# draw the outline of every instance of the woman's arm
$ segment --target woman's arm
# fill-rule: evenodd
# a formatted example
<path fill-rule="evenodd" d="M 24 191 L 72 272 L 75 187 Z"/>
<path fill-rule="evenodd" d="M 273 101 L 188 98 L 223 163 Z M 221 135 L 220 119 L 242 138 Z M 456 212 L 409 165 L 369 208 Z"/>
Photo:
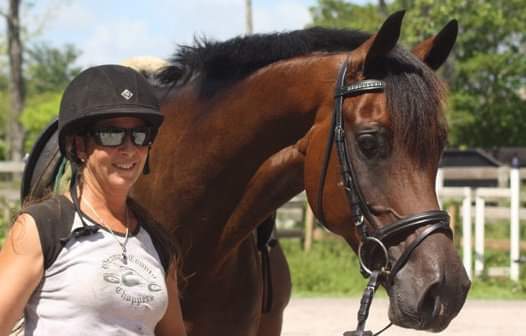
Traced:
<path fill-rule="evenodd" d="M 11 228 L 0 252 L 0 299 L 0 336 L 8 335 L 18 319 L 21 317 L 24 308 L 34 290 L 38 286 L 43 274 L 43 256 L 38 231 L 34 220 L 29 214 L 21 214 Z"/>
<path fill-rule="evenodd" d="M 164 316 L 157 325 L 155 331 L 156 336 L 164 336 L 168 335 L 173 336 L 187 336 L 186 332 L 179 300 L 179 291 L 178 289 L 176 265 L 174 261 L 168 271 L 166 282 L 168 294 L 168 306 Z"/>

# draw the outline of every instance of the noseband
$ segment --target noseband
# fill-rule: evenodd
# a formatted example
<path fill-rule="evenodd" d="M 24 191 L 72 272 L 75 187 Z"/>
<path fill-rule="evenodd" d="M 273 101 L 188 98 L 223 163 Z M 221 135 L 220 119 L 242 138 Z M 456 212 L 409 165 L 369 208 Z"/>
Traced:
<path fill-rule="evenodd" d="M 335 143 L 337 154 L 339 159 L 342 184 L 346 192 L 347 198 L 350 204 L 354 226 L 359 233 L 361 239 L 358 251 L 361 271 L 365 277 L 371 278 L 362 298 L 360 310 L 357 317 L 359 321 L 357 330 L 343 335 L 373 335 L 368 331 L 363 331 L 374 292 L 380 282 L 392 283 L 396 274 L 401 270 L 419 244 L 432 234 L 440 230 L 451 236 L 452 232 L 449 226 L 449 216 L 447 212 L 440 210 L 432 210 L 408 216 L 398 220 L 381 228 L 371 227 L 375 221 L 359 185 L 356 172 L 351 161 L 345 133 L 343 113 L 343 102 L 345 98 L 373 92 L 383 92 L 385 88 L 385 82 L 381 80 L 369 79 L 358 81 L 348 85 L 345 84 L 348 67 L 348 62 L 344 62 L 340 69 L 336 84 L 334 109 L 330 131 L 324 155 L 324 162 L 320 179 L 320 189 L 317 200 L 317 208 L 320 220 L 324 227 L 325 219 L 323 208 L 323 192 L 333 143 Z M 427 226 L 406 248 L 393 265 L 388 250 L 388 243 L 396 238 L 404 239 L 419 228 Z M 379 249 L 386 260 L 378 270 L 367 264 L 365 255 L 369 246 L 369 253 Z"/>

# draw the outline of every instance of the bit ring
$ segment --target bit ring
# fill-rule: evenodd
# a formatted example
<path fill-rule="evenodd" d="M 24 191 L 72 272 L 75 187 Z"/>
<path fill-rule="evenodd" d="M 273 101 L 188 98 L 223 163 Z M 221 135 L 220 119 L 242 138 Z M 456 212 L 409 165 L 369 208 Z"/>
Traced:
<path fill-rule="evenodd" d="M 388 268 L 389 264 L 389 257 L 387 249 L 383 242 L 377 238 L 376 237 L 368 236 L 361 242 L 359 246 L 358 251 L 359 262 L 361 267 L 367 274 L 367 275 L 371 275 L 374 271 L 367 267 L 363 259 L 363 257 L 362 250 L 364 245 L 368 242 L 372 242 L 380 247 L 384 254 L 385 262 L 385 264 L 378 271 L 382 272 L 386 272 Z"/>

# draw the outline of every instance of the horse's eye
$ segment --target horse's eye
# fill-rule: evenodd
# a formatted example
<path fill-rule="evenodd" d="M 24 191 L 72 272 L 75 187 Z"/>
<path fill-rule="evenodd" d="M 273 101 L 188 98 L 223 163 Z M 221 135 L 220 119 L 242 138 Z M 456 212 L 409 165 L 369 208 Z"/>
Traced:
<path fill-rule="evenodd" d="M 367 158 L 371 159 L 377 156 L 380 148 L 379 142 L 377 134 L 371 133 L 365 133 L 358 136 L 357 139 L 358 144 L 361 151 Z"/>

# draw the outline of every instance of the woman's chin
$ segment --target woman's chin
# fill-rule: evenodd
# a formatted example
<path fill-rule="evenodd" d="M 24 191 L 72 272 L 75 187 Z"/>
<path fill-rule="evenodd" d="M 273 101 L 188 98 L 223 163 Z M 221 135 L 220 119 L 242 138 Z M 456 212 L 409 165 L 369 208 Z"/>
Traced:
<path fill-rule="evenodd" d="M 124 189 L 129 190 L 137 180 L 139 178 L 140 174 L 141 173 L 135 172 L 118 172 L 114 174 L 113 173 L 109 180 L 109 186 L 112 188 Z"/>

